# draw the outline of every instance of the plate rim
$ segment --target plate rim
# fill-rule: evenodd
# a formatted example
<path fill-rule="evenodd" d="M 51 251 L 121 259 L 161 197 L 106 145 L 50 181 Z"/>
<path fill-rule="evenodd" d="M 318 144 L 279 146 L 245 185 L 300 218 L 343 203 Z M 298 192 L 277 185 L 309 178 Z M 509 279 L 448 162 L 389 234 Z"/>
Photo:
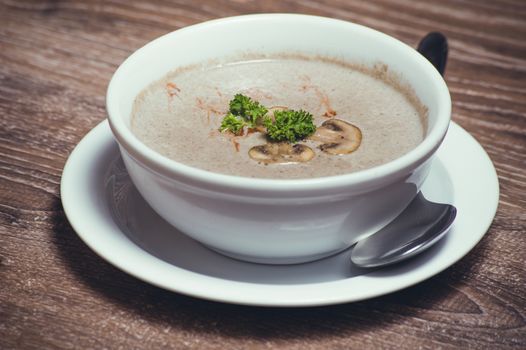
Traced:
<path fill-rule="evenodd" d="M 92 226 L 95 222 L 88 223 L 79 215 L 78 188 L 87 193 L 85 186 L 78 186 L 79 181 L 86 186 L 88 179 L 83 182 L 82 177 L 75 176 L 79 162 L 87 164 L 101 162 L 97 159 L 82 159 L 84 154 L 90 151 L 95 154 L 104 147 L 118 147 L 111 132 L 108 122 L 104 120 L 86 134 L 71 153 L 64 167 L 60 185 L 61 200 L 65 215 L 76 233 L 96 254 L 117 268 L 143 281 L 164 289 L 198 298 L 222 302 L 254 306 L 279 307 L 305 307 L 338 304 L 368 299 L 391 293 L 419 283 L 441 272 L 458 261 L 474 248 L 487 232 L 497 211 L 499 199 L 499 186 L 496 170 L 488 155 L 476 139 L 456 123 L 451 122 L 446 138 L 437 155 L 440 159 L 440 150 L 454 137 L 461 139 L 476 149 L 479 157 L 473 155 L 464 161 L 468 165 L 476 163 L 486 168 L 485 179 L 490 190 L 485 192 L 486 200 L 486 219 L 478 220 L 479 228 L 471 241 L 451 259 L 423 273 L 392 277 L 399 282 L 393 286 L 374 289 L 367 288 L 360 293 L 352 286 L 352 282 L 359 283 L 364 281 L 374 286 L 379 284 L 378 278 L 370 275 L 356 276 L 335 281 L 288 285 L 275 285 L 227 280 L 216 277 L 204 275 L 175 266 L 143 250 L 121 232 L 113 221 L 106 228 L 105 233 L 112 229 L 120 232 L 114 243 L 122 243 L 127 240 L 129 247 L 123 251 L 105 245 L 100 238 L 102 233 L 91 234 Z M 93 211 L 102 218 L 104 209 L 91 207 Z M 324 296 L 323 289 L 342 291 Z M 142 266 L 156 266 L 156 273 L 152 274 L 151 270 Z M 215 288 L 204 288 L 203 284 L 213 283 Z M 458 199 L 454 188 L 455 205 Z M 130 262 L 130 254 L 136 259 Z M 271 296 L 283 296 L 277 299 Z M 181 283 L 178 278 L 185 281 Z"/>

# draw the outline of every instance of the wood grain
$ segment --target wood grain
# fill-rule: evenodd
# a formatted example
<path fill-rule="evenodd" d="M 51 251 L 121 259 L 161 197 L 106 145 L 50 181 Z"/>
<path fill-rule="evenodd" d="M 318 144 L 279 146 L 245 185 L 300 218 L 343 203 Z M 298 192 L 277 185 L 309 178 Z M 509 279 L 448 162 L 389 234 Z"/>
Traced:
<path fill-rule="evenodd" d="M 526 348 L 526 234 L 526 2 L 518 0 L 484 1 L 469 0 L 419 1 L 390 0 L 360 1 L 330 0 L 278 1 L 225 0 L 211 1 L 14 1 L 0 0 L 0 349 L 139 349 L 299 349 L 460 348 L 491 349 Z M 144 283 L 107 264 L 82 243 L 68 223 L 61 208 L 59 186 L 62 169 L 69 153 L 87 132 L 106 117 L 104 103 L 105 89 L 114 70 L 131 52 L 163 33 L 208 19 L 255 12 L 295 12 L 321 15 L 357 22 L 385 32 L 413 46 L 429 31 L 443 31 L 451 42 L 446 78 L 453 100 L 453 118 L 482 144 L 497 168 L 501 189 L 498 213 L 487 235 L 466 257 L 442 273 L 418 285 L 390 295 L 363 302 L 319 308 L 291 309 L 253 308 L 204 301 L 168 292 Z"/>

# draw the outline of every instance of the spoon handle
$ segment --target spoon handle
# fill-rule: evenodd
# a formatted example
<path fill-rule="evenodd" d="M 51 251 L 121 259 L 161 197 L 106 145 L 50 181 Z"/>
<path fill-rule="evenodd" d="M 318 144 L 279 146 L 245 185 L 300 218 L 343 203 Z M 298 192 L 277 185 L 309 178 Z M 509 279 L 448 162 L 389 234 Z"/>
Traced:
<path fill-rule="evenodd" d="M 429 60 L 442 76 L 444 75 L 447 60 L 448 50 L 447 38 L 442 33 L 436 32 L 431 32 L 421 39 L 420 43 L 418 44 L 417 51 Z"/>

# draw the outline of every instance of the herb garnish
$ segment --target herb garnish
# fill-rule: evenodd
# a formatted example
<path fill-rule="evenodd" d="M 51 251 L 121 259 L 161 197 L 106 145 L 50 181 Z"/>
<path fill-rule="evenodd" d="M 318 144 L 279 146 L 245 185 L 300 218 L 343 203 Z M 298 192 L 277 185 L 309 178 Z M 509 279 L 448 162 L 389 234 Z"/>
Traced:
<path fill-rule="evenodd" d="M 244 127 L 246 123 L 243 119 L 229 112 L 223 119 L 220 127 L 220 131 L 222 132 L 229 131 L 236 135 L 240 134 Z"/>
<path fill-rule="evenodd" d="M 268 109 L 257 101 L 241 94 L 236 94 L 229 104 L 229 111 L 223 119 L 219 131 L 224 132 L 228 131 L 238 135 L 243 134 L 243 127 L 254 128 L 261 126 L 266 126 L 267 137 L 271 140 L 279 142 L 286 141 L 293 143 L 302 139 L 312 134 L 317 129 L 313 123 L 313 115 L 303 110 L 277 110 L 273 112 L 273 116 L 268 115 Z"/>
<path fill-rule="evenodd" d="M 260 124 L 262 118 L 267 114 L 268 110 L 258 102 L 251 99 L 251 98 L 241 94 L 236 94 L 229 104 L 230 109 L 230 113 L 236 116 L 242 117 L 246 122 L 247 126 L 252 128 Z"/>
<path fill-rule="evenodd" d="M 306 137 L 315 132 L 316 128 L 313 122 L 313 115 L 303 110 L 278 110 L 274 112 L 274 118 L 267 116 L 264 120 L 264 124 L 267 130 L 267 137 L 274 141 L 287 141 L 293 143 Z"/>

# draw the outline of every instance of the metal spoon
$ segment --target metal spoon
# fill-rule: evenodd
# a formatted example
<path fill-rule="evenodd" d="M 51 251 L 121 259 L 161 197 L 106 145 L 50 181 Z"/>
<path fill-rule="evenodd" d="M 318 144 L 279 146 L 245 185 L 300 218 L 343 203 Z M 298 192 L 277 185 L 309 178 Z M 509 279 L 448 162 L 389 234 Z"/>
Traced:
<path fill-rule="evenodd" d="M 382 229 L 367 238 L 360 241 L 356 244 L 351 253 L 351 259 L 354 264 L 361 267 L 375 267 L 392 264 L 409 258 L 422 252 L 431 246 L 444 236 L 456 217 L 457 210 L 453 205 L 436 203 L 426 200 L 421 191 L 404 211 L 394 220 Z"/>
<path fill-rule="evenodd" d="M 457 210 L 453 205 L 434 203 L 426 200 L 420 192 L 404 211 L 393 221 L 385 227 L 371 236 L 358 242 L 351 252 L 351 261 L 356 265 L 362 267 L 377 267 L 392 264 L 407 259 L 424 251 L 443 237 L 455 219 Z M 427 35 L 420 41 L 417 50 L 433 64 L 440 74 L 444 75 L 448 51 L 447 39 L 442 33 L 432 32 Z"/>

